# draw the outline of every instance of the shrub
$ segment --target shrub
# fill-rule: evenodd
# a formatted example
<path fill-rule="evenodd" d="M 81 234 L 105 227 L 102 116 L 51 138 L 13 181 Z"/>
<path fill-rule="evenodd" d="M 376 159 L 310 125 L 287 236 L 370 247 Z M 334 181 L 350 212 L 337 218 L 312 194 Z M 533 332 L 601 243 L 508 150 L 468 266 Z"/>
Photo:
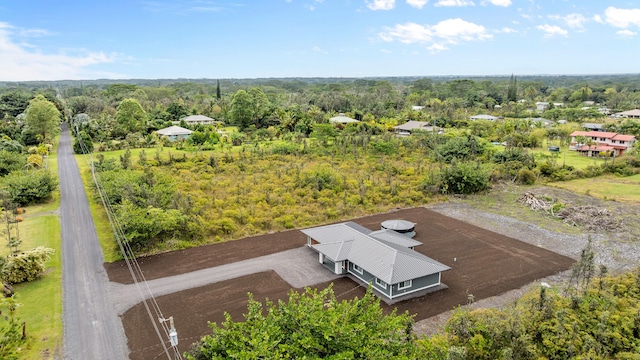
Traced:
<path fill-rule="evenodd" d="M 471 194 L 488 189 L 491 170 L 478 164 L 466 162 L 467 163 L 455 163 L 448 167 L 443 169 L 440 180 L 440 188 L 443 193 L 462 194 Z"/>
<path fill-rule="evenodd" d="M 94 150 L 94 145 L 91 137 L 88 133 L 84 131 L 80 131 L 73 144 L 74 153 L 79 154 L 89 153 L 92 153 Z"/>
<path fill-rule="evenodd" d="M 24 168 L 26 164 L 26 160 L 25 156 L 19 153 L 5 150 L 0 150 L 0 176 L 4 176 L 8 174 L 13 171 L 19 170 Z"/>
<path fill-rule="evenodd" d="M 15 284 L 35 280 L 45 269 L 45 264 L 51 257 L 54 252 L 53 249 L 42 247 L 38 247 L 36 248 L 7 258 L 2 268 L 2 279 L 8 283 Z"/>
<path fill-rule="evenodd" d="M 536 180 L 536 176 L 534 172 L 528 169 L 522 169 L 518 171 L 517 177 L 517 181 L 521 184 L 530 185 L 534 184 Z"/>
<path fill-rule="evenodd" d="M 3 179 L 2 183 L 7 189 L 12 202 L 22 205 L 28 205 L 42 202 L 50 198 L 51 194 L 56 188 L 57 182 L 48 170 L 38 170 L 36 171 L 16 171 L 8 175 Z"/>

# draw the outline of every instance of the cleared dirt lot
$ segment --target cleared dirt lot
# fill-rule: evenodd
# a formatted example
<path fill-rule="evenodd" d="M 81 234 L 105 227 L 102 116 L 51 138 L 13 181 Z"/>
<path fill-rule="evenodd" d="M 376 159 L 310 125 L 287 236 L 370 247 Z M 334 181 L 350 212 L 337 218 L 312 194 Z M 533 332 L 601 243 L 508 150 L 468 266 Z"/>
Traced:
<path fill-rule="evenodd" d="M 469 293 L 477 300 L 501 294 L 509 290 L 519 288 L 533 281 L 567 269 L 574 263 L 573 259 L 518 240 L 483 229 L 424 208 L 413 208 L 353 220 L 369 229 L 378 229 L 381 221 L 395 218 L 408 220 L 416 223 L 416 240 L 423 242 L 416 250 L 453 268 L 444 274 L 441 281 L 450 287 L 445 290 L 393 305 L 400 311 L 409 311 L 419 321 L 452 309 L 457 305 L 466 303 Z M 268 271 L 164 296 L 156 299 L 166 316 L 174 316 L 180 339 L 180 350 L 186 350 L 203 335 L 210 332 L 207 321 L 222 323 L 224 310 L 229 312 L 235 320 L 242 320 L 242 315 L 246 308 L 247 292 L 252 292 L 257 300 L 270 299 L 284 299 L 291 287 L 274 272 Z M 305 242 L 305 236 L 298 230 L 283 232 L 148 257 L 139 261 L 147 279 L 154 279 L 238 261 L 302 246 Z M 153 359 L 163 352 L 142 304 L 138 304 L 124 314 L 123 321 L 128 340 L 132 359 Z M 364 295 L 365 289 L 348 279 L 344 278 L 334 282 L 334 292 L 343 299 Z M 130 276 L 125 266 L 121 263 L 105 264 L 111 281 L 129 283 Z M 329 284 L 324 283 L 316 286 L 321 289 Z M 383 304 L 383 308 L 390 311 L 390 307 Z"/>

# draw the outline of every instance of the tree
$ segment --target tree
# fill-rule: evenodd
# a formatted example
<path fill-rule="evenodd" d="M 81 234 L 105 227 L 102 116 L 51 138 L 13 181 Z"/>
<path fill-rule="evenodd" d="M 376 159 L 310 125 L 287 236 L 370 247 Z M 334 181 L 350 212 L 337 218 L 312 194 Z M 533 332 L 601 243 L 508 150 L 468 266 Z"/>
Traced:
<path fill-rule="evenodd" d="M 290 291 L 288 301 L 279 301 L 277 304 L 267 300 L 264 304 L 255 300 L 250 294 L 245 322 L 234 322 L 229 314 L 224 315 L 226 319 L 220 327 L 216 323 L 211 324 L 214 334 L 206 336 L 186 354 L 188 359 L 198 360 L 228 358 L 317 359 L 323 358 L 346 359 L 413 358 L 415 348 L 411 332 L 413 324 L 412 317 L 407 313 L 397 314 L 395 310 L 387 315 L 383 314 L 379 299 L 369 289 L 362 299 L 338 301 L 331 286 L 321 291 L 307 288 L 304 293 Z"/>
<path fill-rule="evenodd" d="M 73 146 L 74 153 L 79 154 L 92 153 L 94 149 L 93 141 L 91 137 L 88 133 L 84 131 L 80 131 L 74 141 Z"/>
<path fill-rule="evenodd" d="M 28 131 L 35 134 L 40 142 L 45 142 L 51 139 L 59 133 L 60 117 L 60 112 L 54 104 L 41 95 L 37 95 L 34 99 L 31 100 L 25 112 L 25 120 Z"/>
<path fill-rule="evenodd" d="M 270 108 L 270 102 L 268 98 L 264 92 L 259 88 L 251 88 L 248 93 L 250 95 L 252 104 L 253 122 L 256 125 L 260 125 L 263 119 L 268 115 Z"/>
<path fill-rule="evenodd" d="M 15 117 L 20 114 L 24 112 L 27 107 L 28 107 L 31 96 L 28 94 L 18 91 L 14 91 L 3 94 L 0 98 L 0 118 L 3 118 L 7 115 L 11 117 Z"/>
<path fill-rule="evenodd" d="M 218 79 L 216 82 L 216 97 L 219 101 L 221 98 L 221 94 L 220 83 Z"/>
<path fill-rule="evenodd" d="M 146 131 L 148 118 L 147 114 L 140 104 L 138 100 L 131 98 L 125 99 L 118 105 L 116 115 L 117 126 L 114 132 L 118 136 L 122 137 L 130 133 Z"/>
<path fill-rule="evenodd" d="M 513 73 L 510 78 L 508 87 L 507 92 L 507 96 L 506 100 L 509 102 L 513 101 L 514 102 L 518 100 L 517 97 L 517 80 L 514 76 Z"/>
<path fill-rule="evenodd" d="M 244 90 L 238 90 L 233 96 L 230 106 L 229 115 L 231 121 L 242 129 L 246 128 L 251 124 L 253 117 L 253 106 L 251 96 Z"/>

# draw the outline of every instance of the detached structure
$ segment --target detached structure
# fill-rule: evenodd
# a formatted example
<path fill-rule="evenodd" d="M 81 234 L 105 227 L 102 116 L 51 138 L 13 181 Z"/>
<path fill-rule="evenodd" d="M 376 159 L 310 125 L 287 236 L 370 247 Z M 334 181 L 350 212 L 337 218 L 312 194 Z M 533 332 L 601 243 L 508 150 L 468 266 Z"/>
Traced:
<path fill-rule="evenodd" d="M 162 136 L 167 136 L 170 141 L 174 141 L 181 140 L 188 138 L 193 131 L 183 128 L 179 126 L 169 126 L 171 127 L 164 128 L 156 131 L 156 133 Z"/>
<path fill-rule="evenodd" d="M 417 130 L 432 132 L 437 131 L 438 133 L 441 129 L 436 126 L 432 126 L 430 123 L 426 122 L 411 120 L 403 124 L 395 126 L 393 128 L 396 134 L 402 136 L 407 136 L 411 135 L 415 131 L 419 131 Z"/>
<path fill-rule="evenodd" d="M 202 115 L 191 115 L 180 119 L 183 120 L 188 126 L 200 124 L 205 125 L 207 125 L 216 123 L 220 123 L 215 120 L 209 117 Z"/>
<path fill-rule="evenodd" d="M 484 120 L 495 121 L 499 118 L 498 117 L 486 114 L 478 114 L 480 115 L 475 115 L 470 117 L 470 120 Z"/>
<path fill-rule="evenodd" d="M 353 222 L 346 222 L 301 230 L 307 237 L 307 246 L 317 252 L 319 257 L 319 263 L 336 274 L 352 276 L 356 281 L 370 284 L 375 292 L 385 302 L 392 303 L 446 287 L 441 282 L 441 273 L 451 268 L 417 252 L 412 249 L 422 243 L 391 230 L 384 230 L 372 231 Z"/>
<path fill-rule="evenodd" d="M 634 110 L 630 110 L 621 112 L 614 114 L 617 116 L 615 117 L 630 118 L 640 118 L 640 109 L 632 109 Z"/>
<path fill-rule="evenodd" d="M 570 134 L 571 138 L 571 142 L 569 150 L 575 150 L 588 156 L 598 155 L 601 153 L 609 153 L 615 156 L 620 156 L 632 148 L 636 141 L 635 136 L 619 134 L 613 132 L 597 131 L 591 131 L 587 132 L 583 131 L 575 131 Z M 579 143 L 580 136 L 586 138 L 590 143 Z"/>
<path fill-rule="evenodd" d="M 329 122 L 332 123 L 348 124 L 349 123 L 359 122 L 358 120 L 348 117 L 343 113 L 339 113 L 338 116 L 333 117 L 329 119 Z"/>

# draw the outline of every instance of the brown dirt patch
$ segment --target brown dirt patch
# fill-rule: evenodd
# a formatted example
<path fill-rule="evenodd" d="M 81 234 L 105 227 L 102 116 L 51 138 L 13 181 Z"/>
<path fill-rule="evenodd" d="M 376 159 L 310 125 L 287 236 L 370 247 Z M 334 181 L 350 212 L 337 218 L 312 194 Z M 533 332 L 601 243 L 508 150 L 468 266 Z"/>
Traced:
<path fill-rule="evenodd" d="M 353 220 L 369 229 L 378 229 L 381 221 L 398 218 L 416 222 L 416 240 L 423 242 L 416 250 L 453 268 L 444 273 L 441 281 L 450 287 L 445 290 L 395 304 L 396 309 L 416 314 L 416 321 L 440 314 L 466 302 L 468 294 L 472 294 L 476 300 L 498 295 L 523 286 L 535 280 L 566 270 L 573 264 L 574 260 L 536 246 L 465 223 L 424 208 L 413 208 Z M 242 315 L 246 310 L 247 292 L 252 292 L 257 300 L 270 299 L 284 299 L 291 287 L 274 272 L 265 272 L 164 296 L 156 300 L 167 316 L 174 316 L 180 340 L 179 350 L 184 351 L 202 336 L 211 332 L 206 321 L 222 323 L 224 310 L 229 312 L 235 320 L 242 320 Z M 251 258 L 301 246 L 305 241 L 304 235 L 297 230 L 293 230 L 153 256 L 139 260 L 147 279 L 163 277 Z M 138 304 L 123 315 L 123 321 L 131 352 L 131 359 L 153 359 L 163 351 L 142 304 Z M 337 296 L 346 299 L 364 295 L 364 289 L 349 279 L 343 278 L 334 282 L 334 290 Z M 128 270 L 120 264 L 106 264 L 111 281 L 127 282 Z M 386 311 L 391 311 L 391 307 L 381 304 Z M 317 288 L 323 288 L 329 284 L 320 284 Z"/>

